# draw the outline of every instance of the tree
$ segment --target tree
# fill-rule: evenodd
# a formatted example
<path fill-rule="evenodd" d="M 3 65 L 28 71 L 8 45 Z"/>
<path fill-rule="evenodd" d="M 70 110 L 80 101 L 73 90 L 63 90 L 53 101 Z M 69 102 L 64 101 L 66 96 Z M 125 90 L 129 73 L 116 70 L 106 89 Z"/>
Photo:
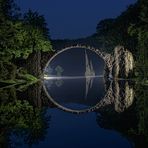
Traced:
<path fill-rule="evenodd" d="M 17 10 L 18 10 L 13 0 L 0 0 L 0 58 L 0 66 L 3 67 L 3 71 L 0 72 L 0 75 L 3 75 L 6 70 L 9 73 L 11 73 L 10 69 L 8 70 L 6 65 L 12 65 L 9 63 L 13 63 L 17 59 L 27 59 L 31 53 L 36 52 L 40 52 L 40 51 L 44 52 L 53 50 L 49 39 L 49 31 L 46 23 L 44 17 L 40 15 L 36 12 L 32 12 L 30 9 L 29 12 L 25 14 L 23 19 L 19 19 L 19 17 L 17 17 Z M 6 75 L 2 77 L 1 78 L 7 79 L 7 75 Z"/>
<path fill-rule="evenodd" d="M 29 10 L 24 16 L 23 22 L 27 25 L 29 25 L 31 26 L 35 29 L 37 29 L 41 31 L 42 32 L 43 32 L 44 37 L 48 39 L 49 39 L 49 29 L 47 28 L 47 24 L 43 15 L 39 15 L 38 12 L 34 12 L 31 10 Z"/>
<path fill-rule="evenodd" d="M 6 19 L 10 19 L 15 18 L 15 19 L 19 17 L 20 15 L 19 11 L 20 9 L 19 8 L 14 1 L 15 0 L 0 0 L 0 20 L 5 18 Z"/>
<path fill-rule="evenodd" d="M 108 49 L 113 50 L 115 46 L 120 45 L 122 45 L 126 47 L 134 52 L 135 44 L 135 38 L 130 36 L 128 33 L 128 27 L 132 24 L 137 22 L 139 18 L 135 17 L 136 16 L 138 15 L 139 11 L 139 6 L 136 4 L 132 5 L 130 5 L 125 12 L 124 11 L 121 15 L 114 19 L 106 19 L 101 21 L 97 26 L 97 33 L 100 44 L 102 42 L 104 49 Z"/>
<path fill-rule="evenodd" d="M 148 1 L 143 0 L 139 0 L 137 3 L 139 7 L 139 21 L 129 26 L 128 30 L 130 35 L 133 37 L 134 35 L 136 38 L 138 43 L 137 48 L 137 70 L 143 75 L 141 76 L 147 79 L 148 77 L 148 58 L 147 60 L 148 53 L 148 49 L 147 51 L 148 45 L 148 41 L 147 43 L 148 39 Z"/>

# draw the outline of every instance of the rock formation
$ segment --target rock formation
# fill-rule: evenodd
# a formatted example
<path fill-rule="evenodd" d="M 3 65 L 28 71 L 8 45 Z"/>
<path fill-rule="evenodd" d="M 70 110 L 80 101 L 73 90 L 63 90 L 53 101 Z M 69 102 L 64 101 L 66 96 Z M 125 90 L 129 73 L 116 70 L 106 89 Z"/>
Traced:
<path fill-rule="evenodd" d="M 117 46 L 114 50 L 114 62 L 112 64 L 112 76 L 114 79 L 121 78 L 126 79 L 124 78 L 129 78 L 131 75 L 133 71 L 134 67 L 134 59 L 132 53 L 126 49 L 122 46 Z"/>

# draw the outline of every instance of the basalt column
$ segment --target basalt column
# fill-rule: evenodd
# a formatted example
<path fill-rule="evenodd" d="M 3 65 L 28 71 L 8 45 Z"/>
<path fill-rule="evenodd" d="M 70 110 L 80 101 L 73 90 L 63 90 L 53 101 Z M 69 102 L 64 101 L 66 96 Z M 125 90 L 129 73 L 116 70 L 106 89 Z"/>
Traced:
<path fill-rule="evenodd" d="M 112 74 L 113 78 L 129 78 L 132 74 L 134 66 L 134 61 L 132 53 L 126 49 L 122 46 L 117 46 L 114 51 L 114 61 L 112 70 Z"/>

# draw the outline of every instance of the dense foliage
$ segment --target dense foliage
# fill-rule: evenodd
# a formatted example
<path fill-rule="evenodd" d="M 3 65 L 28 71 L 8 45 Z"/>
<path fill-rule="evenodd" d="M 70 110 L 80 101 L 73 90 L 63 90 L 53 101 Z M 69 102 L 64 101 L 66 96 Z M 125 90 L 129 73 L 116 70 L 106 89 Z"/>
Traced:
<path fill-rule="evenodd" d="M 12 72 L 6 68 L 6 66 L 12 64 L 13 66 L 13 61 L 18 58 L 27 59 L 31 53 L 41 51 L 45 52 L 47 51 L 51 51 L 52 47 L 50 42 L 49 39 L 49 32 L 47 26 L 47 25 L 43 16 L 38 14 L 37 12 L 33 12 L 30 10 L 25 14 L 21 17 L 17 7 L 13 1 L 14 0 L 0 0 L 0 58 L 0 67 L 2 70 L 0 74 L 4 79 L 4 71 Z M 7 79 L 7 74 L 6 77 Z"/>
<path fill-rule="evenodd" d="M 98 39 L 98 43 L 100 43 L 104 49 L 105 50 L 112 52 L 113 48 L 118 45 L 123 45 L 131 51 L 135 58 L 136 64 L 136 73 L 138 77 L 144 77 L 146 80 L 148 77 L 148 49 L 148 1 L 146 0 L 139 0 L 134 4 L 129 6 L 126 11 L 124 11 L 121 15 L 116 18 L 112 19 L 107 19 L 100 21 L 98 25 L 97 26 L 97 31 L 96 35 Z"/>

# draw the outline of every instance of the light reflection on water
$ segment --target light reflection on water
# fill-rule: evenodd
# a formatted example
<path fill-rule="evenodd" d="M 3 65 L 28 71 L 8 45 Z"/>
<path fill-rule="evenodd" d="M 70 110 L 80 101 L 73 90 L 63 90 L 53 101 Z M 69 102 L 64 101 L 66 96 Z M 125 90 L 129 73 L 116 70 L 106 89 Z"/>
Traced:
<path fill-rule="evenodd" d="M 87 148 L 94 147 L 92 148 L 102 147 L 125 148 L 129 148 L 134 145 L 130 140 L 120 134 L 123 129 L 124 133 L 136 124 L 135 116 L 133 116 L 134 109 L 127 110 L 132 106 L 133 100 L 132 90 L 132 86 L 129 87 L 130 83 L 122 81 L 124 82 L 112 82 L 112 87 L 108 88 L 112 91 L 107 91 L 109 96 L 105 99 L 110 101 L 109 102 L 105 102 L 107 106 L 103 106 L 99 109 L 89 113 L 79 114 L 73 114 L 62 110 L 51 104 L 49 98 L 45 99 L 44 92 L 39 84 L 33 87 L 24 92 L 20 95 L 20 91 L 17 95 L 22 99 L 23 97 L 27 98 L 31 98 L 30 102 L 34 101 L 36 108 L 34 111 L 38 109 L 42 111 L 40 117 L 40 114 L 35 115 L 32 120 L 26 122 L 30 125 L 29 129 L 23 129 L 16 130 L 13 125 L 9 124 L 9 130 L 10 132 L 9 139 L 11 142 L 10 146 L 16 147 L 27 148 L 31 144 L 33 148 L 49 147 L 57 148 L 61 146 L 66 148 L 73 147 L 71 148 L 77 147 L 81 148 L 85 147 Z M 63 105 L 69 108 L 79 109 L 88 108 L 92 105 L 99 101 L 100 102 L 103 100 L 102 97 L 106 96 L 106 91 L 104 91 L 105 85 L 104 80 L 97 78 L 94 79 L 92 90 L 89 91 L 87 100 L 84 98 L 85 94 L 85 80 L 79 81 L 75 81 L 71 82 L 67 79 L 66 81 L 61 88 L 55 85 L 51 85 L 53 90 L 59 89 L 60 95 L 52 93 L 52 94 L 57 96 L 57 101 Z M 65 94 L 61 90 L 62 88 L 65 89 L 63 86 L 68 87 L 68 89 L 73 91 L 66 91 L 68 96 L 78 96 L 80 95 L 77 90 L 81 93 L 82 97 L 76 101 L 75 97 L 68 97 L 64 98 Z M 21 118 L 30 116 L 30 112 L 29 112 L 24 108 L 21 110 L 26 112 L 21 114 Z M 97 96 L 100 92 L 100 99 L 92 99 L 91 96 Z M 101 92 L 97 91 L 99 86 L 102 90 Z M 17 119 L 16 114 L 12 115 L 12 117 Z M 45 81 L 47 88 L 49 81 Z M 42 104 L 43 99 L 47 103 Z M 70 87 L 69 83 L 75 84 Z M 31 125 L 37 125 L 38 126 L 33 126 L 33 130 Z M 74 86 L 77 86 L 73 92 Z M 81 83 L 83 87 L 80 87 L 80 83 Z M 49 87 L 49 91 L 51 91 L 51 87 Z M 42 94 L 38 92 L 43 91 Z M 7 92 L 11 92 L 12 94 L 12 90 Z M 75 95 L 75 90 L 77 92 Z M 10 128 L 12 125 L 12 129 Z"/>
<path fill-rule="evenodd" d="M 96 71 L 97 75 L 101 75 L 101 77 L 89 76 L 91 77 L 71 78 L 76 76 L 74 71 L 79 71 L 77 75 L 85 73 L 85 63 L 78 60 L 82 60 L 81 55 L 85 53 L 81 49 L 77 55 L 72 55 L 71 62 L 68 63 L 72 67 L 67 69 L 68 66 L 66 60 L 65 60 L 62 65 L 61 60 L 63 57 L 67 60 L 66 54 L 56 60 L 51 62 L 46 68 L 46 74 L 56 74 L 56 79 L 47 79 L 43 81 L 43 87 L 41 84 L 33 86 L 21 92 L 16 88 L 4 90 L 0 91 L 0 97 L 2 98 L 4 105 L 1 110 L 4 115 L 2 118 L 2 136 L 5 145 L 9 147 L 18 147 L 25 148 L 29 147 L 38 148 L 44 147 L 59 148 L 59 147 L 66 148 L 99 148 L 97 147 L 106 148 L 110 147 L 117 148 L 127 148 L 134 147 L 134 143 L 139 142 L 133 138 L 129 139 L 129 133 L 131 132 L 135 133 L 139 125 L 136 113 L 141 111 L 141 107 L 140 100 L 136 105 L 135 101 L 134 88 L 130 81 L 109 81 L 108 85 L 102 76 L 104 68 L 104 64 L 101 60 L 97 64 L 94 59 L 92 62 L 94 66 L 94 71 Z M 30 103 L 25 103 L 25 107 L 20 105 L 12 107 L 11 100 L 15 106 L 15 103 L 19 100 L 25 100 Z M 68 79 L 61 78 L 65 75 L 70 72 Z M 87 110 L 94 107 L 90 112 L 81 112 L 83 110 Z M 84 114 L 74 114 L 77 110 Z M 140 123 L 144 123 L 140 115 Z M 64 107 L 66 109 L 61 110 L 60 106 Z M 93 55 L 90 52 L 90 59 Z M 98 57 L 94 57 L 98 61 L 99 61 Z M 15 109 L 20 112 L 15 113 Z M 139 106 L 140 110 L 136 111 Z M 71 52 L 75 52 L 74 48 Z M 12 97 L 10 100 L 7 98 Z M 77 65 L 74 65 L 75 61 Z M 80 69 L 76 68 L 80 66 Z M 8 114 L 9 118 L 7 119 Z"/>
<path fill-rule="evenodd" d="M 94 106 L 103 98 L 105 94 L 105 90 L 104 79 L 102 78 L 93 78 L 92 81 L 92 86 L 88 91 L 86 96 L 86 78 L 83 79 L 70 79 L 50 80 L 45 80 L 44 83 L 46 91 L 51 98 L 53 100 L 64 107 L 65 107 L 76 110 L 86 109 Z M 62 84 L 62 86 L 57 85 L 57 81 L 61 82 Z M 74 106 L 71 105 L 73 104 Z"/>

